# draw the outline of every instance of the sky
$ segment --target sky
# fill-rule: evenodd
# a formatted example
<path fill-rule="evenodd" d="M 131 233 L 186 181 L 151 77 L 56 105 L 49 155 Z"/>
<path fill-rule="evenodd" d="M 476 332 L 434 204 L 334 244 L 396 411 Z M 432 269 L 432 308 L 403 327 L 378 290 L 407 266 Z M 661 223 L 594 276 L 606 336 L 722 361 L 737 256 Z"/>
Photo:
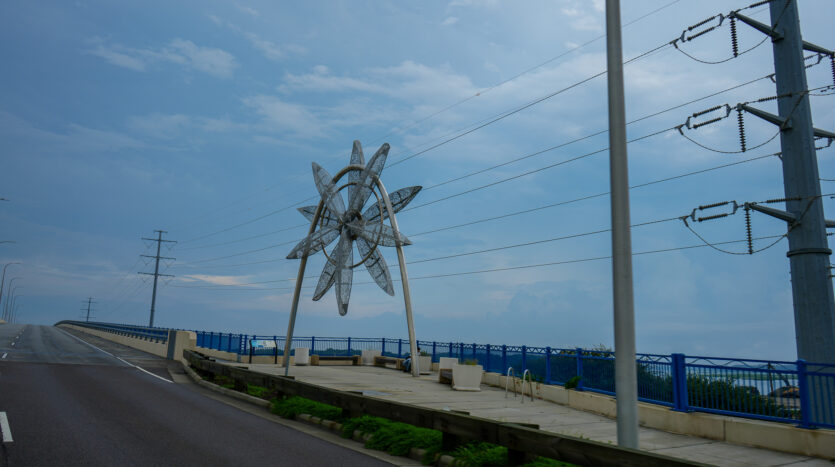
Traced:
<path fill-rule="evenodd" d="M 311 165 L 315 161 L 333 175 L 349 163 L 353 140 L 361 141 L 367 160 L 384 142 L 392 146 L 381 177 L 389 192 L 415 185 L 425 187 L 396 220 L 412 244 L 404 248 L 418 339 L 569 348 L 614 345 L 612 298 L 604 2 L 571 0 L 504 2 L 498 0 L 291 2 L 253 1 L 45 1 L 0 3 L 0 198 L 0 241 L 0 263 L 10 263 L 5 281 L 17 276 L 18 322 L 44 324 L 85 317 L 87 298 L 91 296 L 93 321 L 148 324 L 152 284 L 153 264 L 155 230 L 165 230 L 161 266 L 155 313 L 156 326 L 268 335 L 285 334 L 299 261 L 284 258 L 310 227 L 296 208 L 318 203 Z M 760 33 L 738 23 L 739 56 L 733 59 L 729 21 L 692 40 L 669 43 L 718 24 L 718 18 L 683 35 L 688 26 L 752 3 L 721 1 L 624 0 L 622 6 L 626 99 L 631 210 L 637 351 L 647 353 L 794 360 L 796 351 L 785 224 L 756 212 L 751 218 L 756 254 L 747 255 L 743 210 L 717 221 L 689 223 L 700 239 L 679 219 L 700 205 L 726 201 L 761 201 L 784 196 L 776 127 L 747 114 L 744 119 L 747 150 L 741 154 L 736 114 L 725 107 L 775 95 L 772 49 Z M 332 290 L 319 301 L 310 300 L 326 259 L 319 252 L 307 262 L 295 335 L 407 338 L 402 287 L 394 248 L 380 247 L 395 280 L 395 296 L 386 295 L 358 265 L 347 316 L 339 315 Z M 835 131 L 835 111 L 831 63 L 811 56 L 807 75 L 814 126 Z M 803 38 L 832 50 L 835 2 L 804 0 L 799 4 Z M 818 151 L 820 177 L 834 180 L 833 147 Z M 702 128 L 675 130 L 694 113 L 717 106 L 722 109 L 691 119 L 691 124 L 726 117 Z M 740 11 L 762 22 L 770 21 L 767 5 Z M 774 100 L 751 104 L 776 114 Z M 823 180 L 822 193 L 835 192 L 835 182 Z M 732 212 L 727 205 L 709 213 Z"/>

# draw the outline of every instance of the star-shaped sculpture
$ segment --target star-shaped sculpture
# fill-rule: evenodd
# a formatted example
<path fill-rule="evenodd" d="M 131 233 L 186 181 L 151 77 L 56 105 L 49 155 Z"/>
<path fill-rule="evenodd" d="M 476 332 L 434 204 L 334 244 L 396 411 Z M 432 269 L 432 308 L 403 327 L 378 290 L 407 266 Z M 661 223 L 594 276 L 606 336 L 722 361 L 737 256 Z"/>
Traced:
<path fill-rule="evenodd" d="M 390 272 L 383 256 L 378 249 L 379 246 L 401 246 L 411 244 L 410 240 L 385 223 L 390 214 L 385 202 L 386 193 L 378 179 L 384 167 L 390 146 L 386 143 L 382 145 L 366 165 L 360 141 L 354 141 L 350 164 L 334 178 L 323 168 L 314 162 L 312 166 L 315 184 L 322 199 L 319 206 L 307 206 L 298 209 L 303 216 L 315 224 L 311 233 L 294 247 L 288 255 L 287 259 L 300 259 L 324 249 L 338 238 L 338 242 L 329 255 L 325 252 L 327 260 L 314 293 L 313 300 L 319 300 L 334 284 L 339 315 L 347 314 L 353 277 L 353 269 L 363 264 L 377 284 L 392 297 L 394 293 Z M 398 190 L 388 195 L 391 205 L 392 214 L 400 211 L 418 194 L 422 187 L 413 186 Z M 354 241 L 361 260 L 354 264 Z M 337 187 L 338 180 L 347 173 L 348 182 Z M 342 189 L 347 189 L 347 208 L 342 193 Z M 364 208 L 373 194 L 376 200 Z M 321 210 L 317 219 L 317 210 Z"/>

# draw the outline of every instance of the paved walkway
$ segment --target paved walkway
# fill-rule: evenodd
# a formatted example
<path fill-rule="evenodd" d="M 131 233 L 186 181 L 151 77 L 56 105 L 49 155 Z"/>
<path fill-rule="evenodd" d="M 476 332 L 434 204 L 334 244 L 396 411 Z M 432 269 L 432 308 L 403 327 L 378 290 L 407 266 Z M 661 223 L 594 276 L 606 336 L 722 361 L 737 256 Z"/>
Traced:
<path fill-rule="evenodd" d="M 438 409 L 462 410 L 476 416 L 502 421 L 538 424 L 542 430 L 605 442 L 617 443 L 615 420 L 542 400 L 521 402 L 521 397 L 505 396 L 504 390 L 483 385 L 480 392 L 452 391 L 449 386 L 437 383 L 437 373 L 414 378 L 405 373 L 389 369 L 364 366 L 308 366 L 291 368 L 289 373 L 299 380 L 326 387 L 349 391 L 363 391 L 369 396 Z M 804 456 L 732 444 L 642 427 L 639 432 L 640 448 L 675 457 L 724 466 L 834 466 L 833 462 Z M 283 374 L 284 370 L 273 365 L 248 364 L 251 370 L 273 374 Z"/>

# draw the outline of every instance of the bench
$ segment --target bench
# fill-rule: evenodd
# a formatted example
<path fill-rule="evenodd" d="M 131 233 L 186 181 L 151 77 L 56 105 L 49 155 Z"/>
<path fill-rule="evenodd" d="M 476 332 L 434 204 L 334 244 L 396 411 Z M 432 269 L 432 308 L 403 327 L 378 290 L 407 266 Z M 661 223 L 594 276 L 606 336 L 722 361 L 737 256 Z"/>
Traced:
<path fill-rule="evenodd" d="M 403 363 L 405 359 L 393 357 L 389 357 L 380 355 L 374 357 L 374 366 L 379 367 L 387 367 L 388 364 L 394 364 L 396 370 L 403 370 Z"/>
<path fill-rule="evenodd" d="M 458 358 L 440 357 L 438 365 L 439 365 L 439 375 L 438 382 L 446 384 L 452 384 L 452 367 L 458 363 Z"/>
<path fill-rule="evenodd" d="M 359 366 L 361 363 L 361 356 L 357 355 L 345 355 L 341 356 L 335 355 L 310 355 L 310 366 L 319 366 L 321 362 L 331 362 L 350 361 L 353 366 Z"/>

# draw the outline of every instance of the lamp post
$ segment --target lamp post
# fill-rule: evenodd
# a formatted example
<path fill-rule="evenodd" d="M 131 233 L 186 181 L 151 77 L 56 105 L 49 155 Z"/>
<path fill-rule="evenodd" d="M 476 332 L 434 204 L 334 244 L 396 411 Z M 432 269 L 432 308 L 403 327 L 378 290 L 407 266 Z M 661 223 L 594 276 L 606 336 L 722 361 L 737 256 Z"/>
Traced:
<path fill-rule="evenodd" d="M 3 290 L 4 286 L 4 282 L 6 270 L 7 267 L 14 264 L 22 264 L 19 262 L 9 262 L 11 263 L 6 263 L 3 268 L 2 276 L 0 276 L 0 303 L 2 303 Z"/>
<path fill-rule="evenodd" d="M 8 287 L 8 291 L 3 309 L 3 319 L 6 319 L 8 322 L 9 307 L 10 301 L 14 296 L 14 294 L 18 286 L 13 286 L 15 281 L 21 277 L 15 277 L 10 280 L 10 282 Z"/>
<path fill-rule="evenodd" d="M 16 312 L 17 308 L 20 304 L 16 303 L 17 298 L 22 297 L 23 297 L 21 294 L 20 296 L 16 296 L 13 298 L 12 305 L 10 312 L 9 322 L 11 323 L 15 323 L 16 317 Z"/>

